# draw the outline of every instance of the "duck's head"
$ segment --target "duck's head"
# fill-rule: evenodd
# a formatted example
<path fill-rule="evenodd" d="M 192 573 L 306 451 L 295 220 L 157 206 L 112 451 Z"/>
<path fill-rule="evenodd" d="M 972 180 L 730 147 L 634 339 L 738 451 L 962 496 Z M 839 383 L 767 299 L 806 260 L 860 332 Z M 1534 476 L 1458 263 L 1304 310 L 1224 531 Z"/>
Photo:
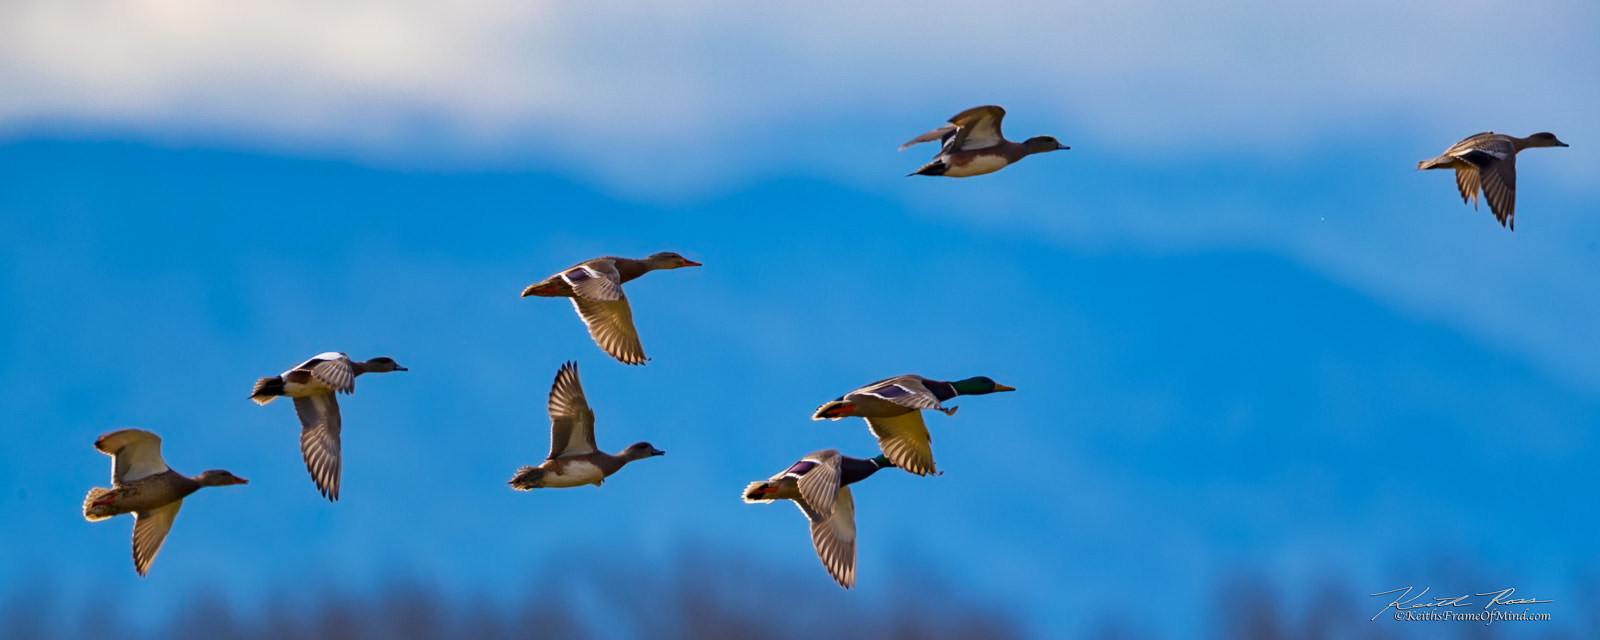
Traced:
<path fill-rule="evenodd" d="M 394 359 L 384 356 L 380 356 L 366 361 L 363 366 L 366 372 L 375 373 L 399 371 L 407 371 L 408 369 L 399 365 Z"/>
<path fill-rule="evenodd" d="M 702 264 L 685 258 L 679 254 L 674 252 L 661 252 L 648 257 L 643 261 L 650 269 L 655 270 L 702 266 Z"/>
<path fill-rule="evenodd" d="M 1540 132 L 1529 136 L 1525 139 L 1527 147 L 1568 147 L 1569 145 L 1560 141 L 1554 134 L 1547 132 Z"/>
<path fill-rule="evenodd" d="M 647 442 L 638 442 L 625 449 L 619 457 L 629 460 L 636 460 L 656 456 L 666 455 L 664 451 L 657 449 Z"/>
<path fill-rule="evenodd" d="M 983 395 L 998 392 L 1014 391 L 1015 388 L 1000 384 L 985 376 L 978 376 L 951 383 L 958 395 Z"/>
<path fill-rule="evenodd" d="M 202 486 L 222 486 L 248 484 L 247 480 L 233 475 L 230 471 L 220 470 L 207 470 L 194 478 L 196 482 Z"/>
<path fill-rule="evenodd" d="M 1036 136 L 1023 142 L 1024 150 L 1029 154 L 1041 153 L 1058 150 L 1063 150 L 1070 149 L 1070 147 L 1060 144 L 1058 140 L 1051 136 Z"/>

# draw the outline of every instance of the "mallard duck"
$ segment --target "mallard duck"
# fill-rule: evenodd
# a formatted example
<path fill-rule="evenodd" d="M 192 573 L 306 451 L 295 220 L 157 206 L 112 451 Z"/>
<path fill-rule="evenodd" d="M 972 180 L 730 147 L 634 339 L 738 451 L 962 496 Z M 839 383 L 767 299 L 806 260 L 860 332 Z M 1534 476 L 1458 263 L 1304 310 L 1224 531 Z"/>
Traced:
<path fill-rule="evenodd" d="M 514 490 L 525 491 L 538 488 L 565 488 L 590 484 L 601 486 L 604 480 L 632 461 L 666 454 L 647 442 L 637 442 L 614 456 L 598 450 L 594 434 L 594 415 L 584 395 L 575 362 L 566 362 L 558 371 L 548 398 L 548 411 L 551 422 L 551 449 L 546 461 L 538 466 L 522 466 L 508 483 Z"/>
<path fill-rule="evenodd" d="M 1524 138 L 1485 132 L 1468 137 L 1450 147 L 1439 157 L 1418 162 L 1418 170 L 1443 169 L 1454 169 L 1458 189 L 1465 203 L 1470 202 L 1476 210 L 1480 190 L 1493 213 L 1503 226 L 1514 231 L 1514 218 L 1516 177 L 1515 166 L 1516 154 L 1529 147 L 1568 147 L 1551 133 L 1541 132 Z"/>
<path fill-rule="evenodd" d="M 92 488 L 83 505 L 84 517 L 91 522 L 126 513 L 134 513 L 133 558 L 136 571 L 141 578 L 146 575 L 181 507 L 183 499 L 203 487 L 247 484 L 247 480 L 237 477 L 225 470 L 209 470 L 191 479 L 170 469 L 160 455 L 161 438 L 152 432 L 136 429 L 124 429 L 100 436 L 93 445 L 100 451 L 113 457 L 112 489 Z"/>
<path fill-rule="evenodd" d="M 620 285 L 655 270 L 703 266 L 674 252 L 661 252 L 641 260 L 613 257 L 600 257 L 583 262 L 524 289 L 522 296 L 569 297 L 596 344 L 615 359 L 626 364 L 639 365 L 648 361 L 633 321 L 631 309 Z"/>
<path fill-rule="evenodd" d="M 954 177 L 968 177 L 995 172 L 1032 154 L 1071 149 L 1050 136 L 1037 136 L 1020 143 L 1005 140 L 1001 131 L 1001 122 L 1006 112 L 1002 107 L 990 105 L 971 108 L 950 119 L 948 124 L 916 137 L 900 147 L 902 151 L 919 143 L 941 140 L 943 146 L 933 160 L 908 176 L 920 175 Z"/>
<path fill-rule="evenodd" d="M 335 393 L 353 394 L 355 378 L 365 373 L 379 373 L 408 370 L 389 357 L 376 357 L 364 362 L 353 362 L 346 354 L 339 352 L 324 352 L 275 377 L 258 379 L 250 398 L 262 406 L 280 396 L 293 398 L 296 411 L 302 426 L 300 441 L 302 452 L 308 471 L 322 495 L 332 502 L 339 499 L 342 460 L 341 435 L 342 421 Z"/>
<path fill-rule="evenodd" d="M 931 438 L 920 411 L 929 408 L 952 416 L 958 408 L 944 408 L 940 402 L 961 395 L 979 395 L 1016 390 L 982 376 L 951 382 L 939 381 L 912 374 L 885 379 L 862 387 L 820 407 L 813 415 L 813 420 L 832 419 L 854 416 L 865 418 L 872 433 L 876 436 L 883 451 L 896 466 L 916 475 L 937 474 L 931 450 Z"/>
<path fill-rule="evenodd" d="M 768 480 L 749 484 L 742 495 L 746 503 L 761 503 L 784 499 L 793 501 L 809 520 L 813 544 L 819 559 L 833 578 L 844 588 L 853 588 L 855 580 L 856 536 L 853 497 L 848 486 L 872 475 L 880 469 L 894 466 L 888 457 L 881 455 L 867 460 L 843 456 L 834 448 L 813 453 Z"/>

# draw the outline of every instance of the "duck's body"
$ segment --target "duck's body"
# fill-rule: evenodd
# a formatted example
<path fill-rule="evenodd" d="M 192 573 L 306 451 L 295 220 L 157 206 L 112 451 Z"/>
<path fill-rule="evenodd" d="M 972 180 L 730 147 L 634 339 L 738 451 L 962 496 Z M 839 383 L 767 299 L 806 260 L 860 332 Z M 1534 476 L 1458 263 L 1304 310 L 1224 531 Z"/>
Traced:
<path fill-rule="evenodd" d="M 920 143 L 938 140 L 942 142 L 941 151 L 928 163 L 908 176 L 920 175 L 952 177 L 967 177 L 992 173 L 1033 154 L 1069 149 L 1050 136 L 1038 136 L 1021 143 L 1006 140 L 1001 131 L 1001 122 L 1005 114 L 1004 108 L 992 105 L 972 108 L 962 112 L 949 120 L 948 124 L 921 135 L 902 145 L 901 150 Z"/>
<path fill-rule="evenodd" d="M 596 344 L 609 355 L 626 364 L 642 364 L 648 360 L 633 322 L 631 309 L 620 285 L 655 270 L 702 266 L 675 253 L 662 251 L 642 260 L 607 256 L 593 259 L 578 264 L 524 289 L 522 296 L 559 297 L 570 298 Z"/>
<path fill-rule="evenodd" d="M 1453 145 L 1438 157 L 1418 162 L 1418 170 L 1443 169 L 1455 169 L 1457 186 L 1464 203 L 1471 203 L 1476 210 L 1480 191 L 1492 212 L 1504 227 L 1514 230 L 1516 175 L 1515 163 L 1517 154 L 1522 150 L 1535 147 L 1568 147 L 1551 133 L 1539 133 L 1523 138 L 1487 132 L 1483 132 L 1469 137 Z"/>
<path fill-rule="evenodd" d="M 931 449 L 931 438 L 921 414 L 924 409 L 938 410 L 952 416 L 958 408 L 944 408 L 942 402 L 960 395 L 978 395 L 1015 390 L 982 376 L 951 382 L 935 380 L 911 373 L 883 380 L 864 386 L 820 407 L 813 415 L 813 420 L 836 419 L 852 416 L 865 418 L 871 431 L 879 440 L 880 446 L 894 465 L 916 475 L 938 474 Z"/>
<path fill-rule="evenodd" d="M 584 396 L 575 362 L 567 362 L 560 368 L 551 389 L 547 404 L 551 422 L 551 451 L 545 462 L 537 466 L 522 466 L 508 483 L 516 490 L 523 491 L 540 488 L 565 488 L 591 484 L 601 486 L 603 481 L 631 461 L 665 454 L 645 441 L 630 446 L 617 456 L 598 450 L 594 434 L 594 415 Z"/>
<path fill-rule="evenodd" d="M 94 488 L 88 493 L 83 506 L 85 519 L 96 521 L 127 513 L 134 513 L 133 557 L 136 570 L 141 577 L 145 575 L 164 541 L 185 498 L 203 487 L 248 484 L 225 470 L 210 470 L 190 479 L 168 468 L 160 454 L 161 439 L 153 433 L 136 429 L 124 429 L 101 436 L 95 443 L 97 449 L 113 457 L 112 489 Z"/>
<path fill-rule="evenodd" d="M 364 362 L 353 361 L 343 352 L 324 352 L 275 377 L 258 379 L 250 398 L 262 406 L 281 396 L 293 398 L 297 415 L 302 425 L 301 442 L 302 454 L 308 471 L 322 495 L 331 501 L 338 501 L 341 478 L 342 456 L 342 418 L 336 397 L 337 393 L 353 394 L 355 378 L 366 373 L 379 373 L 408 370 L 389 357 L 377 357 Z"/>
<path fill-rule="evenodd" d="M 848 485 L 866 479 L 880 469 L 894 466 L 886 456 L 864 459 L 842 456 L 836 449 L 814 452 L 768 480 L 751 483 L 742 494 L 745 503 L 759 503 L 785 499 L 793 501 L 810 522 L 814 548 L 821 562 L 835 580 L 844 588 L 853 588 L 855 581 L 856 535 L 853 498 Z"/>

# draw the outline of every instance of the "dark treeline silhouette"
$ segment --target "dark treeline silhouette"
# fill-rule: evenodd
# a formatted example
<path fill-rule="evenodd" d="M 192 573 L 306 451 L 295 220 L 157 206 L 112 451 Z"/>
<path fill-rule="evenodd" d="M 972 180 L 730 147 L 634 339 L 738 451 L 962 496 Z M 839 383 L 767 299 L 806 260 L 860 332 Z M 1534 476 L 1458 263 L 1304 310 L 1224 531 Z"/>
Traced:
<path fill-rule="evenodd" d="M 420 575 L 397 579 L 378 589 L 301 588 L 280 590 L 240 605 L 223 585 L 202 586 L 184 594 L 170 619 L 130 623 L 121 619 L 127 608 L 108 593 L 92 598 L 92 608 L 66 601 L 48 584 L 20 584 L 0 602 L 0 639 L 27 640 L 50 638 L 324 640 L 468 638 L 478 640 L 545 638 L 778 639 L 1004 639 L 1029 637 L 1134 640 L 1213 638 L 1220 640 L 1395 640 L 1416 638 L 1573 640 L 1599 637 L 1600 606 L 1600 571 L 1579 572 L 1565 597 L 1576 598 L 1581 619 L 1495 624 L 1398 622 L 1388 618 L 1370 619 L 1384 604 L 1366 594 L 1375 590 L 1329 577 L 1303 584 L 1278 584 L 1249 572 L 1220 578 L 1206 598 L 1210 612 L 1174 637 L 1157 600 L 1133 603 L 1126 609 L 1090 613 L 1091 623 L 1079 629 L 1026 629 L 1015 611 L 942 576 L 917 569 L 917 562 L 901 562 L 873 593 L 840 591 L 818 566 L 813 572 L 778 568 L 759 558 L 691 547 L 662 562 L 579 553 L 529 573 L 513 599 L 444 591 Z M 1505 580 L 1472 569 L 1470 563 L 1450 561 L 1423 565 L 1400 573 L 1427 576 L 1441 588 L 1469 585 L 1505 585 Z"/>
<path fill-rule="evenodd" d="M 282 590 L 239 606 L 224 584 L 203 587 L 181 594 L 185 600 L 170 618 L 152 625 L 126 623 L 114 598 L 95 598 L 95 607 L 69 606 L 47 585 L 29 585 L 7 594 L 0 610 L 0 637 L 15 640 L 56 638 L 324 640 L 467 638 L 477 640 L 548 638 L 814 639 L 819 638 L 906 639 L 1025 638 L 1012 611 L 951 587 L 951 581 L 933 575 L 883 577 L 887 598 L 842 591 L 818 566 L 811 572 L 780 570 L 759 559 L 690 548 L 665 565 L 634 558 L 608 558 L 581 554 L 529 573 L 514 600 L 445 592 L 419 577 L 399 578 L 376 590 L 336 590 L 330 587 Z"/>

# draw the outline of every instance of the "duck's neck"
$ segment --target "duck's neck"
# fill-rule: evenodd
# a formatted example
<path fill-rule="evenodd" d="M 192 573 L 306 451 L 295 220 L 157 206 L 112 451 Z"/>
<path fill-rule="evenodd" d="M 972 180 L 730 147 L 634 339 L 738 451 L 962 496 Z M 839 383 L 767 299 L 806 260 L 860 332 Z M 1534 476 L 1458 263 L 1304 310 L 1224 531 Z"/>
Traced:
<path fill-rule="evenodd" d="M 847 485 L 864 479 L 872 475 L 882 468 L 890 468 L 895 466 L 884 454 L 870 459 L 860 459 L 848 457 L 841 457 L 841 485 Z"/>
<path fill-rule="evenodd" d="M 923 384 L 940 402 L 947 400 L 962 394 L 954 384 L 950 382 L 931 380 L 925 380 Z"/>
<path fill-rule="evenodd" d="M 650 271 L 658 269 L 660 267 L 650 264 L 647 260 L 624 259 L 616 259 L 615 265 L 619 275 L 620 282 L 627 282 L 637 278 Z"/>

